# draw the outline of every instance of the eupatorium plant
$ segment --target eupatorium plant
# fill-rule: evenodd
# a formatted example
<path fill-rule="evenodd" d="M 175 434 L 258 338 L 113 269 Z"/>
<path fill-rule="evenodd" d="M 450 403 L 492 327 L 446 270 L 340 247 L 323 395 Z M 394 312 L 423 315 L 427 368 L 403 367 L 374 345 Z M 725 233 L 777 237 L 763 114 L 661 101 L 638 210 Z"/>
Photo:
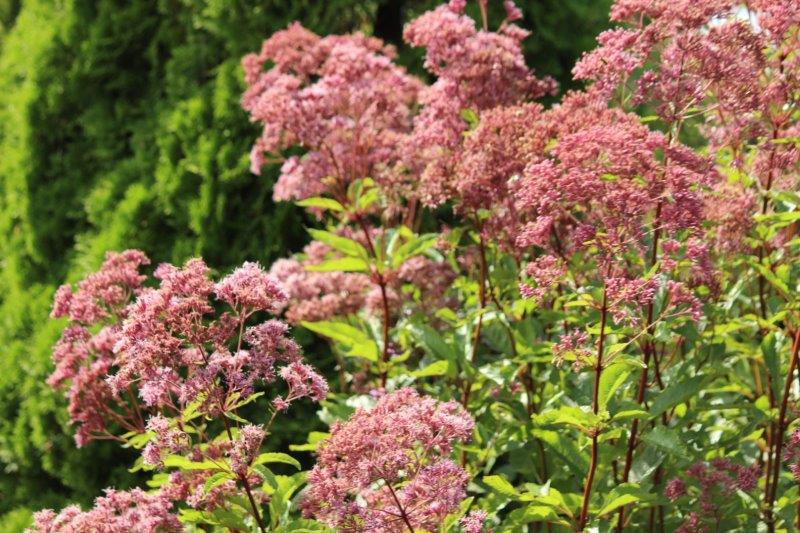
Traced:
<path fill-rule="evenodd" d="M 54 350 L 53 385 L 66 390 L 78 445 L 107 438 L 142 451 L 134 468 L 150 475 L 150 490 L 110 491 L 87 513 L 75 508 L 38 513 L 34 531 L 69 531 L 103 521 L 150 531 L 181 529 L 452 532 L 573 530 L 774 531 L 799 527 L 797 370 L 800 347 L 800 242 L 799 57 L 800 3 L 795 0 L 754 1 L 616 0 L 610 16 L 619 26 L 602 34 L 572 73 L 587 85 L 549 105 L 535 101 L 557 89 L 525 66 L 520 12 L 513 2 L 452 0 L 410 22 L 403 31 L 407 45 L 422 48 L 431 84 L 410 75 L 381 40 L 361 34 L 319 37 L 296 23 L 268 38 L 259 52 L 244 57 L 244 109 L 262 130 L 251 152 L 252 171 L 282 163 L 273 197 L 307 208 L 319 223 L 303 251 L 266 269 L 249 262 L 216 282 L 201 259 L 157 267 L 149 279 L 147 257 L 139 251 L 111 254 L 98 272 L 57 292 L 53 315 L 69 319 Z M 290 454 L 275 449 L 270 433 L 302 398 L 319 404 L 318 419 L 331 430 L 296 435 Z M 323 337 L 307 362 L 286 324 Z M 335 371 L 331 384 L 314 367 Z"/>

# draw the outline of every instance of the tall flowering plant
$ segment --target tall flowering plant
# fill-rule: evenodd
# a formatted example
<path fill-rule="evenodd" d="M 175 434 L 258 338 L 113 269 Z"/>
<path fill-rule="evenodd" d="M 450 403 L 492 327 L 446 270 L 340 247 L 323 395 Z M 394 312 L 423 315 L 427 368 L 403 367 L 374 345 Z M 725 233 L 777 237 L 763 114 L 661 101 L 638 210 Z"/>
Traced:
<path fill-rule="evenodd" d="M 267 39 L 259 52 L 245 56 L 243 107 L 262 130 L 251 151 L 252 170 L 282 164 L 273 197 L 305 207 L 319 222 L 302 253 L 276 262 L 267 270 L 249 262 L 215 283 L 202 260 L 156 267 L 152 280 L 142 273 L 149 261 L 140 251 L 111 254 L 99 272 L 57 293 L 53 314 L 70 320 L 54 350 L 53 384 L 66 390 L 78 445 L 105 438 L 142 451 L 134 469 L 151 474 L 150 490 L 108 491 L 89 512 L 75 507 L 38 513 L 35 531 L 72 531 L 103 520 L 114 527 L 155 531 L 183 529 L 454 532 L 568 530 L 774 531 L 800 524 L 796 370 L 800 347 L 800 279 L 798 114 L 798 0 L 750 1 L 616 0 L 610 16 L 620 26 L 602 34 L 572 72 L 587 85 L 547 107 L 536 100 L 557 90 L 552 80 L 535 77 L 522 56 L 522 12 L 511 2 L 452 0 L 408 23 L 403 36 L 410 46 L 423 48 L 429 84 L 397 65 L 394 48 L 363 34 L 321 37 L 295 23 Z M 318 416 L 331 430 L 300 435 L 288 454 L 270 448 L 270 428 L 302 398 L 319 404 Z M 302 355 L 288 324 L 325 338 L 336 364 L 329 384 Z M 283 476 L 273 462 L 300 468 L 314 460 L 310 471 Z"/>

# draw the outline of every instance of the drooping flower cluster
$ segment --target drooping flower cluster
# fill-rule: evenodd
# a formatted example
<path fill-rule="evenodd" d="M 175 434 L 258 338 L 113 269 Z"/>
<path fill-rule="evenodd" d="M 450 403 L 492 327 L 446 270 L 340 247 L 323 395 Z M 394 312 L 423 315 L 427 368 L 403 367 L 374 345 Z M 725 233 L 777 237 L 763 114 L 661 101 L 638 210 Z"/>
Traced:
<path fill-rule="evenodd" d="M 68 506 L 57 514 L 50 510 L 38 511 L 34 517 L 34 524 L 30 533 L 116 532 L 127 531 L 141 533 L 164 533 L 182 531 L 183 527 L 176 515 L 172 513 L 172 502 L 161 493 L 151 495 L 138 488 L 129 492 L 107 489 L 105 495 L 96 499 L 94 507 L 83 513 L 78 506 Z"/>
<path fill-rule="evenodd" d="M 308 476 L 308 490 L 303 504 L 305 512 L 342 531 L 402 531 L 408 528 L 434 530 L 444 517 L 455 510 L 464 498 L 468 476 L 463 469 L 448 458 L 456 441 L 469 440 L 474 422 L 459 404 L 452 402 L 442 403 L 406 388 L 380 398 L 374 408 L 358 410 L 347 422 L 333 424 L 330 437 L 319 447 L 317 463 Z"/>

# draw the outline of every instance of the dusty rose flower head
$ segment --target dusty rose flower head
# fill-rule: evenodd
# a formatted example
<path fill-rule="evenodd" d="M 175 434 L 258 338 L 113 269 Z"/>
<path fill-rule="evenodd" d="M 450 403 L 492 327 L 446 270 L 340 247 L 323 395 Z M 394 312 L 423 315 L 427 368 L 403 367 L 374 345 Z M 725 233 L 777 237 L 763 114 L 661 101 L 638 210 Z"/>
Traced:
<path fill-rule="evenodd" d="M 669 500 L 674 501 L 686 494 L 686 487 L 684 482 L 679 478 L 674 478 L 667 483 L 665 487 L 664 494 Z"/>
<path fill-rule="evenodd" d="M 234 441 L 231 449 L 228 453 L 233 471 L 240 475 L 246 475 L 248 468 L 259 452 L 265 433 L 263 427 L 252 425 L 246 425 L 240 429 L 237 437 Z"/>
<path fill-rule="evenodd" d="M 315 401 L 320 402 L 327 396 L 328 390 L 328 385 L 324 378 L 318 374 L 308 365 L 296 361 L 282 368 L 280 372 L 282 377 L 286 382 L 289 388 L 289 393 L 283 400 L 288 403 L 297 399 L 305 397 L 309 397 Z"/>
<path fill-rule="evenodd" d="M 68 411 L 71 419 L 76 428 L 75 438 L 78 446 L 83 446 L 91 440 L 107 432 L 106 419 L 111 416 L 118 401 L 115 392 L 104 380 L 115 361 L 113 350 L 120 332 L 118 322 L 127 316 L 129 301 L 140 293 L 142 284 L 145 278 L 138 269 L 150 263 L 145 254 L 137 250 L 128 250 L 120 253 L 109 252 L 101 268 L 77 284 L 77 289 L 74 293 L 70 285 L 63 285 L 57 290 L 52 313 L 53 317 L 67 316 L 70 320 L 53 350 L 54 371 L 46 381 L 52 386 L 65 390 L 69 403 Z M 129 429 L 137 428 L 134 423 Z"/>
<path fill-rule="evenodd" d="M 525 222 L 517 237 L 517 246 L 524 250 L 534 245 L 556 255 L 585 250 L 589 244 L 597 248 L 598 260 L 606 263 L 628 251 L 643 256 L 656 226 L 661 233 L 699 232 L 703 221 L 700 188 L 715 181 L 717 177 L 708 159 L 693 154 L 686 148 L 669 143 L 661 133 L 649 131 L 635 115 L 609 108 L 596 93 L 571 93 L 563 102 L 544 113 L 537 124 L 539 133 L 553 142 L 536 142 L 529 146 L 546 146 L 528 155 L 530 161 L 515 184 L 516 210 Z M 666 167 L 658 154 L 669 151 L 670 163 Z"/>
<path fill-rule="evenodd" d="M 484 111 L 522 103 L 553 91 L 556 86 L 552 80 L 538 80 L 525 64 L 520 43 L 528 34 L 509 22 L 519 17 L 520 13 L 514 4 L 507 3 L 507 20 L 497 32 L 477 30 L 474 20 L 463 14 L 463 6 L 443 5 L 424 14 L 406 26 L 403 37 L 410 45 L 426 49 L 425 66 L 438 79 L 420 93 L 421 111 L 414 121 L 414 131 L 408 139 L 407 153 L 403 161 L 412 174 L 420 177 L 419 194 L 425 203 L 436 205 L 453 197 L 460 198 L 461 187 L 454 180 L 455 168 L 462 156 L 468 154 L 463 147 L 463 134 L 469 126 L 462 115 L 463 110 L 473 110 L 484 122 Z M 517 130 L 524 122 L 523 109 L 486 116 L 485 120 L 495 125 L 518 116 L 508 131 L 496 136 L 495 147 L 503 147 L 502 142 L 513 138 L 512 130 Z M 466 181 L 462 185 L 467 197 L 474 203 L 486 187 L 478 183 L 471 185 Z M 484 160 L 469 162 L 471 167 L 505 161 L 502 154 L 483 153 Z M 511 177 L 505 165 L 487 176 L 487 180 L 506 180 Z M 477 147 L 482 140 L 492 136 L 493 126 L 485 126 L 474 142 Z M 481 179 L 479 167 L 472 170 L 473 182 Z M 493 191 L 490 199 L 502 194 L 502 190 Z"/>
<path fill-rule="evenodd" d="M 121 253 L 107 252 L 105 261 L 98 272 L 92 274 L 78 284 L 74 293 L 69 285 L 63 285 L 57 290 L 51 316 L 55 318 L 67 315 L 70 320 L 85 324 L 93 324 L 108 318 L 113 314 L 121 312 L 127 300 L 138 291 L 145 278 L 139 271 L 141 266 L 149 264 L 149 260 L 143 252 L 136 250 L 127 250 Z"/>
<path fill-rule="evenodd" d="M 487 517 L 487 512 L 483 510 L 476 510 L 461 518 L 460 523 L 464 533 L 480 533 L 483 529 L 484 523 Z"/>
<path fill-rule="evenodd" d="M 214 286 L 214 291 L 217 297 L 227 303 L 233 308 L 246 309 L 250 311 L 275 311 L 288 298 L 282 288 L 273 277 L 264 271 L 257 263 L 247 262 Z"/>
<path fill-rule="evenodd" d="M 288 299 L 281 307 L 285 312 L 287 321 L 294 324 L 304 321 L 314 322 L 328 319 L 332 317 L 357 313 L 364 307 L 367 293 L 373 285 L 368 276 L 360 273 L 334 272 L 316 272 L 307 270 L 307 267 L 321 263 L 327 258 L 334 255 L 329 247 L 315 240 L 304 248 L 304 258 L 280 259 L 273 264 L 269 273 L 278 280 L 288 295 Z"/>
<path fill-rule="evenodd" d="M 443 403 L 420 395 L 412 389 L 402 389 L 381 397 L 372 409 L 360 409 L 346 422 L 333 424 L 330 438 L 319 447 L 317 463 L 309 474 L 307 494 L 303 504 L 305 513 L 343 531 L 401 531 L 407 527 L 406 520 L 416 528 L 429 530 L 436 527 L 444 516 L 456 509 L 463 498 L 468 477 L 463 469 L 448 459 L 455 442 L 469 439 L 474 421 L 456 402 Z"/>
<path fill-rule="evenodd" d="M 749 214 L 755 213 L 756 198 L 752 191 L 746 189 L 740 185 L 723 182 L 716 187 L 713 194 L 708 196 L 705 203 L 705 218 L 715 224 L 713 244 L 716 249 L 726 252 L 733 252 L 745 250 L 746 246 L 744 239 L 754 223 L 754 219 Z"/>
<path fill-rule="evenodd" d="M 566 266 L 562 260 L 551 255 L 545 255 L 536 259 L 528 264 L 525 269 L 526 273 L 535 284 L 535 286 L 525 283 L 520 283 L 520 293 L 525 298 L 541 301 L 547 293 L 561 281 L 566 274 Z"/>
<path fill-rule="evenodd" d="M 154 434 L 153 438 L 149 441 L 142 452 L 145 464 L 160 467 L 163 465 L 163 458 L 165 453 L 180 453 L 186 450 L 190 442 L 190 438 L 186 433 L 175 427 L 171 427 L 170 420 L 160 414 L 151 417 L 148 421 L 146 429 Z"/>
<path fill-rule="evenodd" d="M 153 276 L 160 282 L 157 287 L 141 289 L 144 276 L 138 273 L 139 266 L 148 263 L 143 253 L 130 251 L 111 255 L 101 269 L 81 283 L 75 296 L 68 288 L 61 289 L 55 305 L 57 315 L 67 314 L 73 318 L 54 348 L 53 359 L 57 366 L 47 382 L 54 386 L 68 389 L 70 419 L 76 427 L 75 439 L 80 447 L 95 438 L 109 438 L 117 431 L 154 434 L 143 453 L 148 465 L 160 466 L 164 452 L 176 453 L 190 447 L 191 441 L 186 434 L 168 426 L 159 412 L 182 408 L 200 398 L 199 411 L 205 414 L 217 414 L 276 379 L 280 366 L 292 366 L 281 374 L 290 384 L 290 402 L 306 396 L 319 401 L 324 397 L 328 384 L 310 367 L 303 364 L 299 346 L 288 336 L 288 325 L 273 319 L 248 327 L 247 321 L 257 311 L 272 311 L 287 298 L 278 283 L 256 263 L 247 263 L 216 284 L 210 279 L 210 270 L 201 259 L 191 259 L 181 268 L 168 264 L 159 265 Z M 146 428 L 141 410 L 152 416 Z M 227 304 L 230 309 L 218 311 L 218 303 Z"/>
<path fill-rule="evenodd" d="M 791 433 L 786 442 L 783 460 L 790 463 L 789 467 L 795 478 L 800 483 L 800 430 L 796 430 Z"/>
<path fill-rule="evenodd" d="M 563 335 L 556 344 L 553 345 L 553 363 L 557 366 L 561 367 L 569 355 L 573 360 L 572 367 L 575 372 L 579 371 L 585 366 L 588 359 L 593 357 L 594 353 L 588 342 L 588 336 L 584 331 L 578 330 L 573 330 Z"/>
<path fill-rule="evenodd" d="M 139 533 L 162 533 L 182 531 L 183 527 L 176 515 L 172 514 L 172 502 L 161 492 L 151 495 L 137 488 L 128 492 L 106 489 L 105 496 L 96 498 L 94 508 L 83 513 L 76 505 L 67 507 L 57 514 L 50 510 L 38 511 L 34 516 L 34 525 L 29 531 L 33 533 L 113 532 L 132 531 Z"/>
<path fill-rule="evenodd" d="M 434 309 L 445 306 L 449 303 L 444 298 L 445 294 L 450 287 L 457 275 L 446 261 L 436 261 L 423 256 L 415 256 L 404 262 L 397 271 L 397 278 L 401 281 L 407 282 L 414 286 L 419 292 L 421 306 L 425 309 Z"/>
<path fill-rule="evenodd" d="M 752 492 L 757 488 L 761 473 L 761 468 L 756 464 L 748 466 L 736 464 L 727 458 L 715 458 L 708 462 L 698 462 L 689 467 L 686 472 L 686 481 L 680 478 L 675 478 L 668 482 L 665 491 L 665 496 L 673 501 L 687 494 L 697 498 L 698 510 L 690 514 L 682 527 L 681 531 L 701 531 L 704 527 L 704 521 L 713 524 L 718 518 L 719 509 L 718 503 L 726 498 L 730 498 L 737 490 Z M 696 487 L 694 491 L 690 491 L 687 482 L 691 482 Z"/>
<path fill-rule="evenodd" d="M 283 150 L 292 146 L 302 146 L 307 152 L 301 156 L 292 156 L 286 160 L 274 192 L 275 198 L 284 200 L 304 198 L 329 192 L 336 193 L 356 179 L 381 176 L 380 167 L 397 158 L 397 138 L 411 129 L 411 108 L 421 83 L 392 62 L 395 52 L 379 40 L 360 34 L 320 37 L 296 23 L 277 33 L 263 43 L 260 53 L 246 56 L 243 61 L 248 86 L 241 103 L 250 114 L 251 120 L 262 125 L 264 130 L 251 151 L 251 169 L 258 174 L 267 154 L 280 157 Z M 271 61 L 272 67 L 265 72 L 262 66 Z"/>

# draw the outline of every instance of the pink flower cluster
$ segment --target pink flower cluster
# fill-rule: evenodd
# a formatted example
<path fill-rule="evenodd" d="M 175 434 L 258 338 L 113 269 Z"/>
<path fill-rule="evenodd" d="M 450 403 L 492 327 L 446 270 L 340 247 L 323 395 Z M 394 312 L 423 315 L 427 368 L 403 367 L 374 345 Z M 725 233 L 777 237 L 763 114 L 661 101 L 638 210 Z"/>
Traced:
<path fill-rule="evenodd" d="M 797 45 L 797 40 L 791 29 L 800 16 L 800 6 L 793 0 L 742 2 L 738 0 L 717 0 L 702 2 L 687 0 L 674 1 L 618 0 L 612 9 L 612 19 L 628 25 L 601 34 L 598 48 L 584 56 L 573 71 L 577 78 L 595 81 L 593 89 L 608 99 L 616 90 L 623 102 L 627 96 L 633 104 L 646 102 L 654 104 L 660 117 L 667 123 L 678 124 L 701 113 L 707 119 L 701 130 L 709 138 L 711 150 L 730 150 L 736 164 L 749 166 L 767 190 L 773 187 L 792 188 L 797 178 L 786 173 L 800 161 L 800 153 L 794 143 L 776 144 L 772 140 L 792 135 L 791 113 L 800 83 L 797 73 L 798 60 L 793 51 Z M 756 158 L 746 158 L 748 146 L 756 146 Z"/>
<path fill-rule="evenodd" d="M 643 255 L 654 232 L 700 231 L 703 204 L 699 189 L 716 181 L 717 177 L 709 160 L 665 138 L 662 134 L 649 131 L 635 115 L 609 108 L 593 93 L 574 93 L 566 97 L 562 103 L 545 112 L 534 128 L 551 140 L 539 154 L 529 154 L 530 161 L 518 181 L 516 206 L 521 216 L 529 221 L 517 237 L 517 245 L 524 249 L 533 245 L 560 254 L 584 249 L 589 242 L 598 248 L 601 260 L 607 262 L 627 249 Z M 670 160 L 663 162 L 660 153 L 668 154 Z"/>
<path fill-rule="evenodd" d="M 354 179 L 380 176 L 382 167 L 399 156 L 399 139 L 411 130 L 411 107 L 422 84 L 392 62 L 395 51 L 377 39 L 358 34 L 322 38 L 295 23 L 264 41 L 260 53 L 247 55 L 242 61 L 248 88 L 241 102 L 253 120 L 263 125 L 263 131 L 251 152 L 251 169 L 258 174 L 268 153 L 277 156 L 287 147 L 298 145 L 306 149 L 304 156 L 292 156 L 285 160 L 274 194 L 276 199 L 288 200 L 317 196 L 325 192 L 339 196 Z M 264 72 L 264 65 L 269 62 L 272 67 Z"/>
<path fill-rule="evenodd" d="M 105 420 L 110 417 L 121 417 L 114 407 L 117 402 L 116 394 L 104 380 L 115 362 L 114 346 L 118 339 L 120 331 L 119 323 L 127 314 L 127 305 L 132 297 L 140 293 L 145 277 L 138 272 L 141 266 L 149 264 L 149 260 L 141 251 L 129 250 L 121 253 L 109 252 L 101 268 L 79 283 L 75 291 L 68 285 L 62 285 L 56 293 L 52 313 L 53 318 L 68 317 L 70 321 L 53 350 L 54 370 L 47 381 L 50 386 L 67 389 L 68 409 L 70 418 L 76 426 L 76 441 L 80 447 L 95 437 L 107 434 Z M 142 429 L 136 420 L 123 420 L 127 430 Z M 130 411 L 133 406 L 125 405 L 122 409 Z"/>
<path fill-rule="evenodd" d="M 443 403 L 406 388 L 382 397 L 372 409 L 359 409 L 347 422 L 334 424 L 329 438 L 319 447 L 317 463 L 308 475 L 308 490 L 303 504 L 305 513 L 341 531 L 377 531 L 398 532 L 410 528 L 433 531 L 445 516 L 455 510 L 464 498 L 468 475 L 463 469 L 448 458 L 455 442 L 469 440 L 474 422 L 460 405 L 454 402 Z"/>
<path fill-rule="evenodd" d="M 275 262 L 270 269 L 270 274 L 280 281 L 288 296 L 282 307 L 289 322 L 295 324 L 305 321 L 312 322 L 326 320 L 334 316 L 344 316 L 356 313 L 363 308 L 367 294 L 372 286 L 370 278 L 365 274 L 342 272 L 316 272 L 307 270 L 306 267 L 316 265 L 332 257 L 330 247 L 314 240 L 304 248 L 304 258 L 281 259 Z"/>
<path fill-rule="evenodd" d="M 172 514 L 172 502 L 162 493 L 149 494 L 137 488 L 128 492 L 107 489 L 105 496 L 96 498 L 94 508 L 83 513 L 78 506 L 68 506 L 57 514 L 51 510 L 45 510 L 35 513 L 33 527 L 29 530 L 32 533 L 118 532 L 127 531 L 141 533 L 164 533 L 182 531 L 183 527 L 176 515 Z"/>
<path fill-rule="evenodd" d="M 800 430 L 796 430 L 787 438 L 786 447 L 783 460 L 790 462 L 790 469 L 797 481 L 800 482 Z"/>
<path fill-rule="evenodd" d="M 539 257 L 528 263 L 525 269 L 526 273 L 535 284 L 535 286 L 525 283 L 520 283 L 520 292 L 523 297 L 540 302 L 550 290 L 556 286 L 566 276 L 567 270 L 563 260 L 551 255 L 545 255 Z"/>
<path fill-rule="evenodd" d="M 397 271 L 397 281 L 408 283 L 419 291 L 419 302 L 424 310 L 438 309 L 453 304 L 446 297 L 446 293 L 456 277 L 456 273 L 446 261 L 437 261 L 424 256 L 414 256 L 404 262 Z"/>
<path fill-rule="evenodd" d="M 464 533 L 480 533 L 483 529 L 485 521 L 487 517 L 487 512 L 483 510 L 479 510 L 471 512 L 460 520 L 461 527 Z"/>
<path fill-rule="evenodd" d="M 687 470 L 687 477 L 694 481 L 698 487 L 699 512 L 692 512 L 682 526 L 682 531 L 703 531 L 703 519 L 708 518 L 713 523 L 717 518 L 716 514 L 718 510 L 715 498 L 728 498 L 736 491 L 753 492 L 758 486 L 758 482 L 761 476 L 761 469 L 757 464 L 746 466 L 736 464 L 726 458 L 716 458 L 707 463 L 701 462 L 696 463 Z M 674 478 L 666 484 L 664 495 L 673 502 L 688 494 L 686 483 L 679 478 Z"/>
<path fill-rule="evenodd" d="M 166 264 L 159 265 L 153 276 L 160 282 L 157 288 L 140 288 L 145 278 L 137 269 L 149 261 L 141 252 L 129 251 L 121 254 L 111 254 L 99 273 L 88 276 L 73 296 L 68 286 L 59 290 L 53 314 L 74 316 L 53 352 L 57 366 L 49 382 L 57 386 L 70 385 L 70 416 L 77 426 L 76 439 L 81 446 L 94 437 L 108 436 L 110 423 L 127 431 L 145 432 L 145 421 L 135 398 L 137 392 L 146 411 L 173 416 L 195 400 L 200 400 L 200 412 L 212 415 L 228 409 L 230 403 L 249 396 L 257 385 L 272 382 L 277 376 L 276 365 L 285 365 L 280 374 L 290 386 L 289 402 L 308 396 L 319 402 L 327 392 L 325 380 L 303 362 L 299 347 L 288 335 L 288 326 L 274 319 L 247 327 L 248 320 L 259 312 L 275 312 L 288 298 L 276 280 L 255 263 L 246 263 L 216 284 L 210 279 L 208 267 L 199 259 L 191 259 L 181 268 Z M 174 451 L 187 444 L 165 425 L 167 419 L 156 414 L 146 427 L 156 435 L 144 453 L 150 463 L 159 464 L 162 450 Z M 213 297 L 229 306 L 229 310 L 217 314 Z M 92 336 L 87 328 L 95 324 L 106 325 Z M 94 323 L 82 323 L 90 317 Z"/>
<path fill-rule="evenodd" d="M 490 189 L 493 196 L 502 195 L 502 189 L 491 188 L 490 182 L 496 183 L 503 170 L 492 171 L 486 176 L 481 176 L 479 167 L 502 161 L 504 148 L 513 150 L 513 144 L 503 148 L 499 142 L 493 147 L 501 153 L 486 153 L 481 160 L 464 162 L 471 172 L 465 179 L 475 182 L 460 184 L 462 172 L 455 171 L 464 153 L 463 134 L 469 127 L 463 116 L 464 110 L 470 110 L 484 119 L 484 111 L 520 103 L 555 91 L 555 84 L 552 79 L 538 80 L 526 65 L 520 43 L 529 33 L 510 22 L 520 16 L 512 1 L 505 3 L 509 17 L 496 32 L 477 29 L 473 20 L 464 14 L 464 2 L 451 2 L 424 14 L 407 25 L 403 36 L 410 45 L 426 49 L 425 66 L 436 78 L 435 82 L 422 90 L 419 97 L 422 108 L 414 123 L 414 130 L 408 141 L 409 149 L 404 160 L 405 171 L 420 177 L 419 193 L 424 202 L 433 205 L 461 196 L 462 190 L 469 203 L 481 202 L 480 191 Z M 525 112 L 510 114 L 499 111 L 486 116 L 486 120 L 496 125 L 511 118 L 509 130 L 517 131 L 524 126 Z M 483 137 L 508 139 L 508 135 L 494 136 L 491 126 L 486 126 L 472 143 L 478 145 Z M 540 108 L 533 106 L 525 111 L 535 113 Z"/>
<path fill-rule="evenodd" d="M 562 366 L 568 355 L 575 359 L 572 364 L 573 371 L 579 372 L 594 355 L 594 351 L 588 343 L 588 336 L 584 331 L 574 330 L 564 334 L 552 348 L 553 356 L 553 363 L 557 366 Z"/>
<path fill-rule="evenodd" d="M 145 464 L 152 466 L 159 467 L 163 466 L 163 457 L 165 452 L 175 454 L 182 453 L 186 451 L 191 443 L 191 440 L 188 434 L 171 424 L 169 419 L 160 414 L 156 414 L 148 419 L 146 428 L 148 432 L 152 432 L 153 436 L 143 450 L 142 455 Z"/>

